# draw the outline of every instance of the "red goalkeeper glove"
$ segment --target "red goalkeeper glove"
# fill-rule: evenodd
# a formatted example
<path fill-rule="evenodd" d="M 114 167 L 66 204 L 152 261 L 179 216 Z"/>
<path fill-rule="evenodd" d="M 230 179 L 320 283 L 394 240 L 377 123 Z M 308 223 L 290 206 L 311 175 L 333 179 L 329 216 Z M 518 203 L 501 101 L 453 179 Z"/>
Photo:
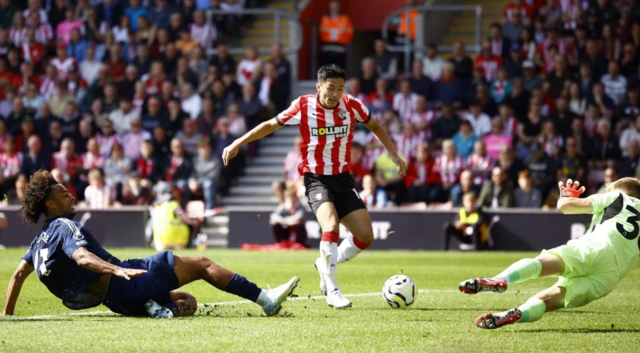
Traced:
<path fill-rule="evenodd" d="M 562 181 L 559 182 L 560 194 L 561 197 L 567 197 L 578 198 L 586 190 L 584 186 L 580 187 L 579 181 L 573 181 L 570 179 L 568 179 L 565 186 Z"/>

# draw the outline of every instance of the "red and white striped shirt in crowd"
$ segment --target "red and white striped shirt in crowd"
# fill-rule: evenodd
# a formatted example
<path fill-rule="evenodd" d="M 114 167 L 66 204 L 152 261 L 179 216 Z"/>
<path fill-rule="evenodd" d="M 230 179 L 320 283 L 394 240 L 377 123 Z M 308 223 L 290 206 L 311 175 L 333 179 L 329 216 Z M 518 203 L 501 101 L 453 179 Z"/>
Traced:
<path fill-rule="evenodd" d="M 26 26 L 20 29 L 19 29 L 12 27 L 9 30 L 9 42 L 13 43 L 16 47 L 20 47 L 21 44 L 27 40 L 26 34 L 27 30 Z"/>
<path fill-rule="evenodd" d="M 533 9 L 529 5 L 524 2 L 522 2 L 519 8 L 513 3 L 510 3 L 506 5 L 503 11 L 503 15 L 508 21 L 512 22 L 514 16 L 521 16 L 523 23 L 525 23 L 532 18 L 534 13 Z"/>
<path fill-rule="evenodd" d="M 2 173 L 5 178 L 12 178 L 16 177 L 20 173 L 20 169 L 22 162 L 23 158 L 23 154 L 20 152 L 15 152 L 11 155 L 5 152 L 0 155 L 0 169 L 2 169 Z"/>
<path fill-rule="evenodd" d="M 405 95 L 401 93 L 395 93 L 393 101 L 393 108 L 399 115 L 399 117 L 403 123 L 408 122 L 412 113 L 416 111 L 416 107 L 417 103 L 418 95 L 414 93 L 410 93 L 409 95 Z"/>
<path fill-rule="evenodd" d="M 35 34 L 35 37 L 36 41 L 45 45 L 49 43 L 54 37 L 54 33 L 51 26 L 47 23 L 42 23 L 39 27 L 34 30 Z"/>
<path fill-rule="evenodd" d="M 368 133 L 368 134 L 365 140 L 365 149 L 364 154 L 362 160 L 362 167 L 366 170 L 370 171 L 374 169 L 375 163 L 380 155 L 385 151 L 384 147 L 373 133 Z"/>
<path fill-rule="evenodd" d="M 411 136 L 407 136 L 403 133 L 394 134 L 393 139 L 395 141 L 397 150 L 400 155 L 407 157 L 408 161 L 415 158 L 418 147 L 425 142 L 425 134 L 423 131 L 419 131 Z"/>
<path fill-rule="evenodd" d="M 75 154 L 67 158 L 63 152 L 58 152 L 53 154 L 52 159 L 52 169 L 56 168 L 60 169 L 63 173 L 69 175 L 70 179 L 74 179 L 77 175 L 78 169 L 82 168 L 83 162 L 81 158 Z"/>
<path fill-rule="evenodd" d="M 300 174 L 298 170 L 299 165 L 302 163 L 302 158 L 301 154 L 297 151 L 290 151 L 287 155 L 284 162 L 284 170 L 287 176 L 287 180 L 295 182 L 300 179 Z"/>
<path fill-rule="evenodd" d="M 56 56 L 55 58 L 51 60 L 51 65 L 55 66 L 57 70 L 58 75 L 58 79 L 66 79 L 69 72 L 74 66 L 77 67 L 77 63 L 75 59 L 71 57 L 68 57 L 62 60 Z"/>
<path fill-rule="evenodd" d="M 548 38 L 538 44 L 537 52 L 542 55 L 545 63 L 546 74 L 554 70 L 554 59 L 551 52 L 549 51 L 550 45 L 555 44 L 558 48 L 557 53 L 563 56 L 569 56 L 574 57 L 576 54 L 575 48 L 572 41 L 567 39 L 559 39 L 555 42 Z"/>
<path fill-rule="evenodd" d="M 253 60 L 243 59 L 239 64 L 237 70 L 237 82 L 241 87 L 247 84 L 251 83 L 251 81 L 254 77 L 255 73 L 258 69 L 262 62 L 257 58 Z"/>
<path fill-rule="evenodd" d="M 298 125 L 302 138 L 301 148 L 302 162 L 299 169 L 300 174 L 311 173 L 323 175 L 335 175 L 348 171 L 351 155 L 350 151 L 356 122 L 368 122 L 370 118 L 368 110 L 364 104 L 352 96 L 343 94 L 337 107 L 333 109 L 325 109 L 320 103 L 316 94 L 302 96 L 292 102 L 291 106 L 276 117 L 279 124 L 284 125 Z"/>
<path fill-rule="evenodd" d="M 134 109 L 140 113 L 142 111 L 146 97 L 143 95 L 134 94 L 134 96 L 132 102 Z"/>
<path fill-rule="evenodd" d="M 87 153 L 83 154 L 82 158 L 83 164 L 83 169 L 89 170 L 95 168 L 103 168 L 105 160 L 103 156 L 99 155 L 95 155 L 91 153 L 87 152 Z"/>
<path fill-rule="evenodd" d="M 428 127 L 427 129 L 422 131 L 425 133 L 425 141 L 430 141 L 432 138 L 432 130 L 431 128 L 432 124 L 436 118 L 435 112 L 431 110 L 427 110 L 423 112 L 419 112 L 415 111 L 409 117 L 409 122 L 415 125 L 418 130 L 422 124 L 426 123 Z"/>
<path fill-rule="evenodd" d="M 457 155 L 454 159 L 449 159 L 446 154 L 442 154 L 436 158 L 434 169 L 440 173 L 443 183 L 446 184 L 452 185 L 458 182 L 461 174 L 465 166 L 465 162 L 463 158 Z"/>
<path fill-rule="evenodd" d="M 79 81 L 71 81 L 71 79 L 68 83 L 68 91 L 71 95 L 76 96 L 77 93 L 81 90 L 85 90 L 89 87 L 85 80 L 81 79 L 77 80 Z"/>
<path fill-rule="evenodd" d="M 33 45 L 29 45 L 26 41 L 21 47 L 21 55 L 25 62 L 28 62 L 35 65 L 44 57 L 45 53 L 45 49 L 43 45 L 39 43 L 34 43 Z"/>
<path fill-rule="evenodd" d="M 96 141 L 100 147 L 100 154 L 105 157 L 108 157 L 111 153 L 113 146 L 116 142 L 120 144 L 120 140 L 117 134 L 113 134 L 108 136 L 101 134 L 103 133 L 99 133 L 95 135 Z"/>
<path fill-rule="evenodd" d="M 56 80 L 53 80 L 48 77 L 45 77 L 40 87 L 40 93 L 47 102 L 54 95 L 56 91 Z"/>
<path fill-rule="evenodd" d="M 475 153 L 467 158 L 466 164 L 467 164 L 466 168 L 472 170 L 474 184 L 478 185 L 482 185 L 488 178 L 495 163 L 493 159 L 489 155 L 481 156 Z"/>
<path fill-rule="evenodd" d="M 204 23 L 201 27 L 193 22 L 190 26 L 191 37 L 197 42 L 204 48 L 208 48 L 212 46 L 213 41 L 217 40 L 217 32 L 214 26 L 208 23 Z"/>
<path fill-rule="evenodd" d="M 488 57 L 482 54 L 480 54 L 476 59 L 474 64 L 474 68 L 479 68 L 483 70 L 485 74 L 485 79 L 490 82 L 494 81 L 497 75 L 498 69 L 502 66 L 503 62 L 501 57 L 492 54 L 492 56 Z"/>
<path fill-rule="evenodd" d="M 104 208 L 110 205 L 111 201 L 115 199 L 115 192 L 113 188 L 105 184 L 100 188 L 93 185 L 89 185 L 85 190 L 85 202 L 89 208 Z"/>
<path fill-rule="evenodd" d="M 160 80 L 156 80 L 152 77 L 150 76 L 143 82 L 145 82 L 146 90 L 146 94 L 149 95 L 154 95 L 160 92 L 161 90 L 162 83 L 163 83 L 165 79 L 164 78 Z"/>
<path fill-rule="evenodd" d="M 509 136 L 513 139 L 517 135 L 517 131 L 519 123 L 517 119 L 515 117 L 511 116 L 506 121 L 502 120 L 503 124 L 503 133 Z M 500 117 L 496 117 L 495 119 L 500 119 Z"/>

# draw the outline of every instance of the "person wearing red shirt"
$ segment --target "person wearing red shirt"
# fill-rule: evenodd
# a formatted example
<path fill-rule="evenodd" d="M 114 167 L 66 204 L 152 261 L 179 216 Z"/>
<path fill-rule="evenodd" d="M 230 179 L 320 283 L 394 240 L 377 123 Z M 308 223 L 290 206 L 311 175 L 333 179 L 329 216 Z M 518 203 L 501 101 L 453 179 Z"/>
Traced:
<path fill-rule="evenodd" d="M 33 73 L 33 66 L 27 62 L 23 62 L 20 67 L 21 75 L 14 75 L 12 79 L 11 84 L 14 88 L 17 88 L 19 93 L 26 93 L 27 86 L 31 83 L 33 83 L 39 88 L 41 84 L 40 78 Z"/>
<path fill-rule="evenodd" d="M 167 79 L 167 77 L 164 71 L 164 64 L 160 61 L 154 61 L 151 65 L 150 73 L 147 79 L 145 80 L 146 92 L 147 95 L 152 95 L 156 94 L 160 92 L 162 87 L 162 83 Z"/>
<path fill-rule="evenodd" d="M 364 176 L 372 173 L 372 170 L 366 169 L 363 164 L 364 148 L 361 144 L 353 142 L 351 149 L 351 162 L 350 160 L 349 170 L 354 180 L 357 191 L 362 191 L 363 186 L 362 184 Z"/>
<path fill-rule="evenodd" d="M 481 54 L 477 56 L 474 64 L 474 68 L 483 70 L 485 75 L 485 79 L 490 82 L 496 78 L 498 69 L 501 67 L 503 62 L 501 57 L 497 56 L 492 53 L 492 45 L 489 39 L 484 39 L 482 43 L 482 50 Z"/>
<path fill-rule="evenodd" d="M 429 203 L 440 200 L 442 193 L 442 181 L 440 173 L 434 169 L 435 161 L 431 154 L 430 146 L 426 143 L 421 145 L 417 148 L 416 159 L 410 162 L 405 183 L 408 190 L 408 198 L 409 202 L 420 202 Z"/>
<path fill-rule="evenodd" d="M 36 66 L 40 63 L 45 54 L 45 48 L 43 44 L 39 43 L 36 39 L 36 34 L 34 29 L 30 28 L 27 31 L 27 39 L 20 47 L 21 52 L 21 56 L 25 62 L 28 62 Z"/>
<path fill-rule="evenodd" d="M 505 21 L 512 21 L 514 16 L 522 16 L 522 21 L 525 25 L 529 25 L 534 13 L 534 9 L 530 6 L 523 0 L 514 0 L 506 5 L 503 11 L 503 16 Z"/>

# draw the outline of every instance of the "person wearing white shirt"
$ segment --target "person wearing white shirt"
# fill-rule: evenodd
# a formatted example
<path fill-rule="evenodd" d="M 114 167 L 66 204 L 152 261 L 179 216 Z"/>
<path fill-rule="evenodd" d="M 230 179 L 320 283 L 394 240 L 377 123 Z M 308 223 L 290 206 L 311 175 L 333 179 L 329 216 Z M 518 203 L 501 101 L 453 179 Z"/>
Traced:
<path fill-rule="evenodd" d="M 122 135 L 130 131 L 131 126 L 131 122 L 135 119 L 139 119 L 141 114 L 135 109 L 133 109 L 133 105 L 131 99 L 124 97 L 119 101 L 119 109 L 113 110 L 109 115 L 109 120 L 112 121 L 114 130 L 119 134 Z"/>
<path fill-rule="evenodd" d="M 418 96 L 417 94 L 411 91 L 411 84 L 409 80 L 405 79 L 400 82 L 400 91 L 394 95 L 393 102 L 393 109 L 398 113 L 400 118 L 403 123 L 410 121 L 412 113 L 416 111 Z"/>
<path fill-rule="evenodd" d="M 238 85 L 243 86 L 247 84 L 251 83 L 260 75 L 261 67 L 261 61 L 258 56 L 258 52 L 257 47 L 253 46 L 247 48 L 245 52 L 245 58 L 238 64 L 237 71 L 237 81 Z"/>
<path fill-rule="evenodd" d="M 181 92 L 181 97 L 182 101 L 181 104 L 181 108 L 189 115 L 191 119 L 195 119 L 199 116 L 202 111 L 202 100 L 201 96 L 194 92 L 193 87 L 189 84 L 183 84 Z"/>
<path fill-rule="evenodd" d="M 426 55 L 423 59 L 423 69 L 424 75 L 428 77 L 433 81 L 437 81 L 440 79 L 444 64 L 445 60 L 441 58 L 438 54 L 438 49 L 436 44 L 429 44 L 426 51 Z"/>
<path fill-rule="evenodd" d="M 614 61 L 610 61 L 608 67 L 608 73 L 602 76 L 601 81 L 605 89 L 605 93 L 615 104 L 619 104 L 623 97 L 625 96 L 627 88 L 627 80 L 624 76 L 620 74 L 618 64 Z"/>
<path fill-rule="evenodd" d="M 79 68 L 80 74 L 82 78 L 86 81 L 89 86 L 98 78 L 100 69 L 105 65 L 102 62 L 95 60 L 95 49 L 93 46 L 89 46 L 86 53 L 86 58 L 80 63 Z"/>
<path fill-rule="evenodd" d="M 469 112 L 464 115 L 464 119 L 470 122 L 475 135 L 480 138 L 491 131 L 491 118 L 486 114 L 482 110 L 482 105 L 479 101 L 475 101 L 470 104 Z"/>
<path fill-rule="evenodd" d="M 620 138 L 620 148 L 624 157 L 627 157 L 629 154 L 629 146 L 631 145 L 632 141 L 636 141 L 640 142 L 640 116 L 636 117 L 635 125 L 628 128 L 624 130 Z"/>

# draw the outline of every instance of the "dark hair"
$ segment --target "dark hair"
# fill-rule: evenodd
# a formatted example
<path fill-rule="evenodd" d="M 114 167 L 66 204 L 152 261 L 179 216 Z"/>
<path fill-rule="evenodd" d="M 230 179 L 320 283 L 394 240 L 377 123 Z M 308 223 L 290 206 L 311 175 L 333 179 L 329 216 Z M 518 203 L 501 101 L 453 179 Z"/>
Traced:
<path fill-rule="evenodd" d="M 321 67 L 317 73 L 317 82 L 323 82 L 328 79 L 335 78 L 340 78 L 346 81 L 346 75 L 344 69 L 334 64 L 330 64 Z"/>
<path fill-rule="evenodd" d="M 45 203 L 51 193 L 53 186 L 58 184 L 48 170 L 40 170 L 31 176 L 27 190 L 21 203 L 21 207 L 19 211 L 20 216 L 27 224 L 36 224 L 43 213 L 46 213 L 46 207 Z"/>

